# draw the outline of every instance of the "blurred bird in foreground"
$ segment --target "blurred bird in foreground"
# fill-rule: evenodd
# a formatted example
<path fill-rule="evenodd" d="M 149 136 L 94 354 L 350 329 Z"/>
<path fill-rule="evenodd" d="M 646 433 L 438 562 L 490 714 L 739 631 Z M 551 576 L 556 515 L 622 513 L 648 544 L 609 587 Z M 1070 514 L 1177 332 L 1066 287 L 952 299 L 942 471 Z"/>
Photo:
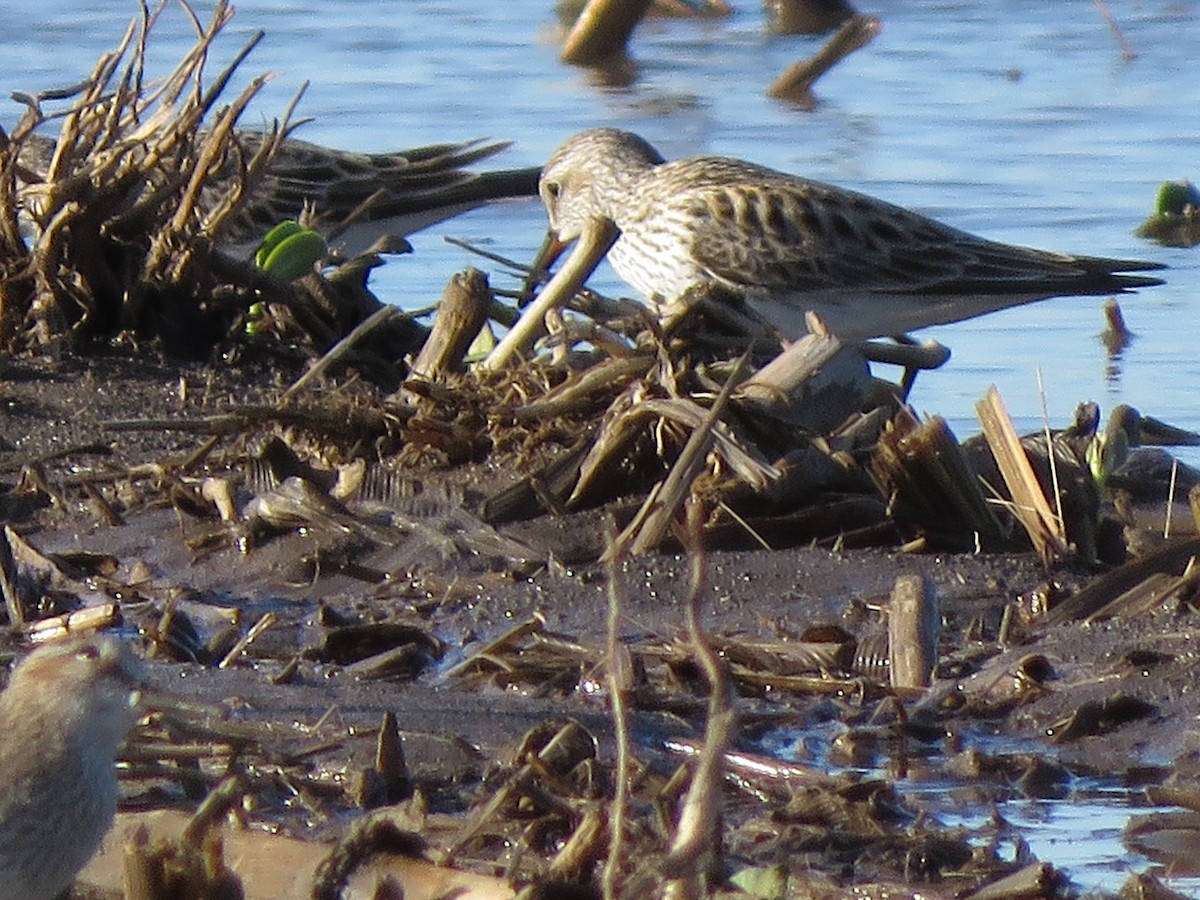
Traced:
<path fill-rule="evenodd" d="M 97 635 L 40 646 L 18 664 L 0 698 L 0 821 L 0 900 L 51 900 L 63 892 L 95 852 L 112 823 L 117 805 L 116 753 L 135 720 L 141 669 L 139 661 L 124 644 L 109 636 Z"/>
<path fill-rule="evenodd" d="M 507 142 L 472 141 L 440 144 L 389 153 L 360 153 L 341 151 L 289 137 L 281 143 L 263 178 L 224 223 L 217 237 L 222 249 L 241 256 L 253 251 L 267 231 L 283 220 L 298 218 L 307 203 L 315 209 L 323 224 L 336 226 L 353 215 L 353 222 L 338 237 L 348 256 L 364 251 L 384 234 L 400 238 L 492 201 L 537 196 L 538 167 L 480 172 L 467 171 L 464 167 L 497 154 L 510 146 Z M 37 177 L 47 174 L 55 149 L 54 139 L 33 133 L 26 138 L 19 156 L 22 166 Z M 200 200 L 200 210 L 211 209 L 229 189 L 237 168 L 230 160 L 205 183 Z M 238 132 L 238 141 L 247 159 L 257 153 L 264 135 L 251 131 Z"/>
<path fill-rule="evenodd" d="M 1004 308 L 1056 296 L 1110 294 L 1162 283 L 1158 278 L 1121 273 L 1162 268 L 1151 262 L 1053 253 L 990 241 L 866 195 L 725 157 L 694 157 L 668 162 L 648 143 L 633 133 L 599 127 L 576 134 L 556 150 L 544 168 L 539 186 L 553 235 L 564 244 L 579 239 L 578 254 L 598 259 L 606 248 L 615 271 L 668 320 L 676 316 L 700 295 L 715 294 L 729 306 L 746 305 L 757 319 L 788 340 L 807 333 L 806 312 L 815 310 L 832 332 L 846 341 L 893 336 L 926 326 L 954 322 Z"/>

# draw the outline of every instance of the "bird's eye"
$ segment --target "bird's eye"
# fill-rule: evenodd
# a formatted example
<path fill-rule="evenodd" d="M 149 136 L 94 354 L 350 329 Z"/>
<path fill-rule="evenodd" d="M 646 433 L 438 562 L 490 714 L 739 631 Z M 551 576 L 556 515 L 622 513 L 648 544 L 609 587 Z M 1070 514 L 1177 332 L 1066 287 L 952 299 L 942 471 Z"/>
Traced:
<path fill-rule="evenodd" d="M 548 181 L 544 183 L 544 189 L 549 198 L 556 201 L 559 197 L 561 192 L 561 186 L 558 182 L 552 181 Z"/>
<path fill-rule="evenodd" d="M 101 654 L 100 647 L 90 643 L 82 645 L 78 650 L 76 654 L 79 659 L 86 660 L 95 660 L 99 658 Z"/>

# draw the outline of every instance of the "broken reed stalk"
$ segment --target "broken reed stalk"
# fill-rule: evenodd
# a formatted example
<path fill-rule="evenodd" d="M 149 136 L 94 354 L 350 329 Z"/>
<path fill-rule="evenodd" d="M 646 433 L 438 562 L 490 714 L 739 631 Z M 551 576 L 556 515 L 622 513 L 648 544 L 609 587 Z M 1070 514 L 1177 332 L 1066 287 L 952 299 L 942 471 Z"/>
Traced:
<path fill-rule="evenodd" d="M 887 613 L 890 684 L 897 688 L 924 688 L 930 685 L 933 671 L 937 661 L 937 647 L 941 621 L 940 611 L 935 586 L 920 575 L 906 574 L 898 577 L 894 585 Z"/>
<path fill-rule="evenodd" d="M 1062 521 L 1051 510 L 997 389 L 993 386 L 975 407 L 985 436 L 1013 500 L 1013 513 L 1025 529 L 1034 547 L 1045 562 L 1065 556 L 1068 550 Z"/>
<path fill-rule="evenodd" d="M 279 401 L 281 405 L 285 404 L 307 386 L 326 372 L 329 368 L 347 355 L 368 335 L 376 329 L 395 319 L 405 315 L 399 308 L 385 305 L 379 308 L 330 349 L 315 365 L 306 372 L 284 392 Z"/>
<path fill-rule="evenodd" d="M 1083 619 L 1084 623 L 1090 624 L 1119 617 L 1132 618 L 1152 615 L 1154 610 L 1167 608 L 1173 605 L 1183 608 L 1197 592 L 1198 582 L 1196 564 L 1192 558 L 1181 575 L 1175 576 L 1164 573 L 1154 573 L 1138 585 L 1113 599 Z"/>
<path fill-rule="evenodd" d="M 658 546 L 664 538 L 671 523 L 689 495 L 694 481 L 715 441 L 715 430 L 728 405 L 748 358 L 748 351 L 738 361 L 703 422 L 694 429 L 668 476 L 649 496 L 634 519 L 605 553 L 605 559 L 628 552 L 636 556 L 649 552 Z"/>
<path fill-rule="evenodd" d="M 545 392 L 542 396 L 512 410 L 511 416 L 518 422 L 540 422 L 555 416 L 572 414 L 586 409 L 594 397 L 613 393 L 620 390 L 633 379 L 641 380 L 649 377 L 656 363 L 652 356 L 644 354 L 621 358 L 610 358 L 577 373 L 573 373 L 562 383 Z M 614 400 L 608 410 L 613 410 L 618 401 Z"/>
<path fill-rule="evenodd" d="M 1048 464 L 1054 502 L 1054 508 L 1057 520 L 1065 528 L 1066 519 L 1063 508 L 1063 491 L 1059 482 L 1059 473 L 1053 435 L 1050 427 L 1045 388 L 1041 369 L 1039 365 L 1035 369 L 1043 426 L 1043 433 L 1048 453 Z"/>
<path fill-rule="evenodd" d="M 955 436 L 941 417 L 935 416 L 925 422 L 918 422 L 907 408 L 900 408 L 887 430 L 881 434 L 868 466 L 868 473 L 886 500 L 893 519 L 915 523 L 927 537 L 933 537 L 942 545 L 967 549 L 966 537 L 977 547 L 994 548 L 1007 546 L 1010 530 L 1002 525 L 981 491 L 979 481 Z"/>
<path fill-rule="evenodd" d="M 1051 628 L 1062 623 L 1083 620 L 1093 615 L 1116 597 L 1136 587 L 1148 578 L 1158 573 L 1181 571 L 1200 555 L 1200 537 L 1194 536 L 1165 544 L 1110 571 L 1090 582 L 1070 597 L 1050 610 L 1041 622 L 1042 628 Z"/>
<path fill-rule="evenodd" d="M 1103 308 L 1105 327 L 1101 337 L 1110 356 L 1117 355 L 1132 342 L 1134 335 L 1125 321 L 1118 301 L 1114 298 L 1110 298 L 1105 301 Z"/>
<path fill-rule="evenodd" d="M 462 372 L 464 358 L 473 341 L 487 322 L 492 295 L 486 274 L 472 267 L 453 276 L 444 289 L 430 333 L 410 368 L 412 375 L 429 380 L 436 380 L 448 374 Z"/>
<path fill-rule="evenodd" d="M 3 595 L 9 628 L 17 628 L 25 624 L 26 619 L 17 584 L 18 575 L 9 538 L 10 534 L 16 534 L 6 525 L 0 537 L 0 591 Z"/>
<path fill-rule="evenodd" d="M 774 35 L 821 35 L 833 31 L 854 15 L 855 11 L 846 0 L 823 0 L 815 3 L 810 0 L 770 0 L 762 5 L 767 16 L 767 32 Z"/>
<path fill-rule="evenodd" d="M 735 406 L 749 409 L 753 415 L 819 434 L 827 433 L 846 420 L 851 414 L 865 405 L 871 387 L 870 372 L 866 362 L 856 348 L 843 345 L 835 336 L 810 334 L 794 342 L 781 353 L 738 386 L 734 399 Z"/>
<path fill-rule="evenodd" d="M 262 633 L 276 623 L 277 617 L 274 612 L 268 611 L 239 639 L 217 665 L 218 670 L 230 667 Z"/>
<path fill-rule="evenodd" d="M 1165 512 L 1163 530 L 1162 535 L 1164 540 L 1170 539 L 1173 517 L 1173 511 L 1176 492 L 1179 462 L 1177 458 L 1172 458 L 1171 471 L 1165 507 Z"/>

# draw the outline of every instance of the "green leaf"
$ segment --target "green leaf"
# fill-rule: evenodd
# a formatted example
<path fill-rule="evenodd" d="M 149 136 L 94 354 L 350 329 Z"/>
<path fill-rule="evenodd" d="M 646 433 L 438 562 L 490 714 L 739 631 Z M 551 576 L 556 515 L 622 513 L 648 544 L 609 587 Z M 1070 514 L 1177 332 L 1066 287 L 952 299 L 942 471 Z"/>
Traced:
<path fill-rule="evenodd" d="M 311 273 L 316 262 L 327 255 L 328 247 L 324 238 L 318 233 L 307 230 L 301 230 L 285 237 L 272 249 L 260 267 L 272 276 L 285 281 L 291 281 Z"/>
<path fill-rule="evenodd" d="M 303 230 L 298 221 L 292 220 L 285 220 L 272 228 L 263 239 L 256 253 L 255 263 L 258 268 L 264 268 L 269 256 L 284 240 L 292 235 L 299 233 Z"/>
<path fill-rule="evenodd" d="M 1200 209 L 1200 191 L 1189 181 L 1185 180 L 1177 182 L 1170 181 L 1162 183 L 1157 194 L 1155 206 L 1157 215 L 1183 215 L 1189 208 Z"/>
<path fill-rule="evenodd" d="M 482 328 L 473 340 L 464 357 L 464 362 L 472 364 L 480 361 L 487 357 L 497 344 L 496 338 L 490 324 L 485 322 Z"/>
<path fill-rule="evenodd" d="M 741 869 L 729 879 L 730 883 L 745 893 L 763 900 L 781 900 L 788 895 L 789 872 L 785 866 L 774 865 L 766 867 L 750 867 Z"/>

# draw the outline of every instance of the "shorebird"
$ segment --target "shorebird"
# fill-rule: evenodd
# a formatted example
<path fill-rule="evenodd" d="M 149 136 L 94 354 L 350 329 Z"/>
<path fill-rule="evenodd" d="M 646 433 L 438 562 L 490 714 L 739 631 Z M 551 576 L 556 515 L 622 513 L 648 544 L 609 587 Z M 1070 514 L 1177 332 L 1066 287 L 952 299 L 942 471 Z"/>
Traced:
<path fill-rule="evenodd" d="M 1054 296 L 1109 294 L 1161 283 L 1158 278 L 1120 273 L 1161 268 L 1157 263 L 1054 253 L 989 241 L 867 195 L 725 157 L 694 157 L 668 162 L 646 140 L 626 131 L 600 127 L 575 134 L 554 152 L 541 173 L 540 194 L 548 212 L 551 234 L 564 243 L 580 241 L 568 264 L 587 274 L 607 249 L 611 265 L 663 318 L 673 319 L 701 294 L 713 294 L 744 305 L 785 340 L 807 334 L 806 311 L 815 311 L 834 335 L 849 341 L 892 336 Z"/>
<path fill-rule="evenodd" d="M 306 203 L 311 204 L 323 223 L 336 225 L 358 210 L 354 223 L 337 238 L 347 256 L 363 251 L 384 233 L 401 238 L 490 201 L 537 196 L 538 167 L 482 172 L 465 171 L 463 167 L 494 155 L 511 145 L 507 142 L 472 141 L 440 144 L 389 153 L 359 153 L 343 151 L 289 137 L 281 144 L 263 178 L 218 233 L 218 244 L 231 254 L 246 255 L 254 250 L 268 230 L 283 220 L 297 218 Z M 20 163 L 39 178 L 47 173 L 56 144 L 52 138 L 35 134 L 28 136 L 20 152 Z M 230 162 L 203 187 L 200 209 L 211 209 L 228 188 L 234 169 Z M 244 130 L 237 135 L 248 159 L 262 145 L 263 134 Z"/>
<path fill-rule="evenodd" d="M 14 670 L 7 687 L 0 695 L 0 878 L 0 900 L 51 900 L 62 893 L 97 849 L 113 820 L 117 805 L 116 752 L 135 719 L 141 664 L 123 644 L 111 637 L 97 635 L 43 646 L 29 655 Z"/>

